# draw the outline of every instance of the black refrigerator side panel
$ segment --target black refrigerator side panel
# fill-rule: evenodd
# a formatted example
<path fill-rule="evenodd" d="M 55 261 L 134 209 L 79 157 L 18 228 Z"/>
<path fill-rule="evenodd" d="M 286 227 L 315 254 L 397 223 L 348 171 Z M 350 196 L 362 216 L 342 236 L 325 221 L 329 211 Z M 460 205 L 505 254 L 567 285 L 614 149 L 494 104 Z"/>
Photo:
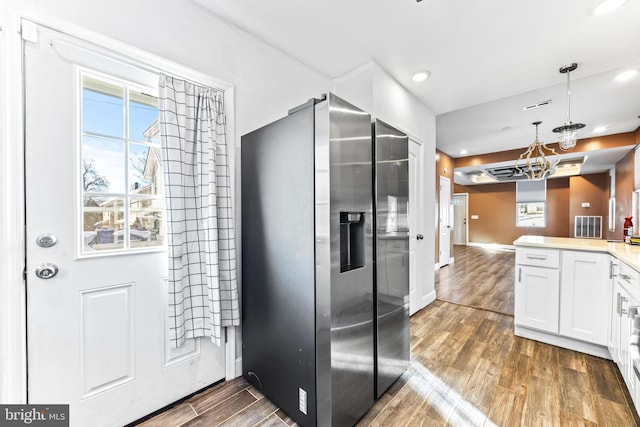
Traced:
<path fill-rule="evenodd" d="M 241 145 L 242 253 L 242 310 L 243 376 L 298 423 L 305 426 L 314 426 L 316 422 L 315 343 L 314 178 L 314 110 L 311 106 L 242 137 Z"/>

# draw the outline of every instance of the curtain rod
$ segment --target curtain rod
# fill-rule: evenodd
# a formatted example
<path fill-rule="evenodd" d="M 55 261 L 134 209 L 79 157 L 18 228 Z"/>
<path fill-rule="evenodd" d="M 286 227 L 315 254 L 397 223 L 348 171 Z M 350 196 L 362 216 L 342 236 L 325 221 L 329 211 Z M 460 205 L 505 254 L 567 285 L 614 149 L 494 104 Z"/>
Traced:
<path fill-rule="evenodd" d="M 95 55 L 99 56 L 108 60 L 116 61 L 143 71 L 149 72 L 153 74 L 162 74 L 184 80 L 195 85 L 202 86 L 211 87 L 211 85 L 201 83 L 172 72 L 138 61 L 133 60 L 128 57 L 127 56 L 104 47 L 96 45 L 99 49 L 105 49 L 117 55 L 111 55 L 66 41 L 51 39 L 49 39 L 48 43 L 57 55 L 65 59 L 63 53 L 56 49 L 56 45 L 63 45 Z M 212 87 L 213 90 L 224 92 L 224 89 L 216 87 Z"/>
<path fill-rule="evenodd" d="M 73 30 L 66 28 L 67 24 L 60 23 L 56 25 L 44 22 L 40 19 L 22 16 L 21 20 L 40 27 L 46 28 L 61 35 L 68 36 L 96 47 L 97 50 L 77 45 L 67 41 L 50 39 L 49 43 L 53 49 L 55 43 L 62 44 L 102 56 L 104 58 L 119 62 L 144 71 L 155 73 L 162 73 L 180 78 L 194 84 L 211 87 L 216 90 L 224 92 L 233 88 L 232 84 L 213 77 L 209 75 L 174 62 L 169 59 L 156 55 L 131 45 L 81 27 L 72 26 Z M 166 62 L 168 67 L 151 64 L 154 60 L 158 62 Z M 186 72 L 174 72 L 169 70 L 173 67 L 184 70 Z M 135 59 L 134 54 L 139 54 L 148 60 Z M 184 76 L 192 73 L 201 77 L 192 78 Z"/>

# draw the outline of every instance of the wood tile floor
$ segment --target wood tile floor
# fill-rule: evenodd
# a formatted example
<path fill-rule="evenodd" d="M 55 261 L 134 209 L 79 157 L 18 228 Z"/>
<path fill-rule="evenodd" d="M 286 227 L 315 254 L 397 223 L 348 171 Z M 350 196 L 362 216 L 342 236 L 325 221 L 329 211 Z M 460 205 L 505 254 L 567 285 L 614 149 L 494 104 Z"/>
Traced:
<path fill-rule="evenodd" d="M 436 271 L 435 276 L 435 286 L 437 298 L 441 300 L 510 315 L 514 314 L 514 284 L 515 252 L 468 246 L 454 245 L 453 253 L 455 262 Z"/>
<path fill-rule="evenodd" d="M 411 318 L 411 365 L 405 374 L 391 387 L 357 425 L 364 426 L 606 426 L 616 427 L 640 426 L 640 421 L 633 410 L 630 398 L 615 365 L 610 361 L 514 336 L 512 316 L 437 300 Z M 214 387 L 145 422 L 142 426 L 282 426 L 295 424 L 260 393 L 240 378 Z M 486 283 L 498 283 L 502 279 L 481 274 L 487 281 L 475 281 L 475 287 L 481 287 Z M 450 280 L 456 280 L 455 268 L 465 267 L 456 253 L 456 262 L 450 268 Z M 501 275 L 503 270 L 493 267 L 494 261 L 487 265 L 494 275 Z M 490 299 L 494 291 L 476 292 Z"/>

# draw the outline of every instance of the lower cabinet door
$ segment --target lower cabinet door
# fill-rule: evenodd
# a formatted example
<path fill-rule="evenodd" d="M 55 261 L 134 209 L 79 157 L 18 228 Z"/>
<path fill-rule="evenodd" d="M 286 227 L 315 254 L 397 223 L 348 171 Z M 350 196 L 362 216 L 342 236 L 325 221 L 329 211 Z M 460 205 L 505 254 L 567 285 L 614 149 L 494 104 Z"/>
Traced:
<path fill-rule="evenodd" d="M 559 311 L 560 289 L 559 270 L 555 269 L 516 265 L 515 290 L 515 309 L 514 318 L 515 324 L 553 333 L 559 333 Z"/>
<path fill-rule="evenodd" d="M 562 294 L 560 306 L 560 331 L 561 335 L 604 346 L 607 345 L 608 314 L 609 284 L 609 275 L 610 267 L 608 254 L 583 251 L 573 251 L 563 250 L 562 255 L 561 272 Z"/>

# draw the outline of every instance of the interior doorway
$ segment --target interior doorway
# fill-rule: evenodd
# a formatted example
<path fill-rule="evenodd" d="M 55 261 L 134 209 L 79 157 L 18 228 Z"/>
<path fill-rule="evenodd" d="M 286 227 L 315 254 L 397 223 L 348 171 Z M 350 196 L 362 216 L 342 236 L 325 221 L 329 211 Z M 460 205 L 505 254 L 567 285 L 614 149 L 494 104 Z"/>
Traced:
<path fill-rule="evenodd" d="M 468 225 L 467 221 L 468 215 L 468 193 L 458 193 L 454 194 L 453 201 L 454 218 L 453 225 L 453 245 L 467 245 L 468 239 Z"/>

